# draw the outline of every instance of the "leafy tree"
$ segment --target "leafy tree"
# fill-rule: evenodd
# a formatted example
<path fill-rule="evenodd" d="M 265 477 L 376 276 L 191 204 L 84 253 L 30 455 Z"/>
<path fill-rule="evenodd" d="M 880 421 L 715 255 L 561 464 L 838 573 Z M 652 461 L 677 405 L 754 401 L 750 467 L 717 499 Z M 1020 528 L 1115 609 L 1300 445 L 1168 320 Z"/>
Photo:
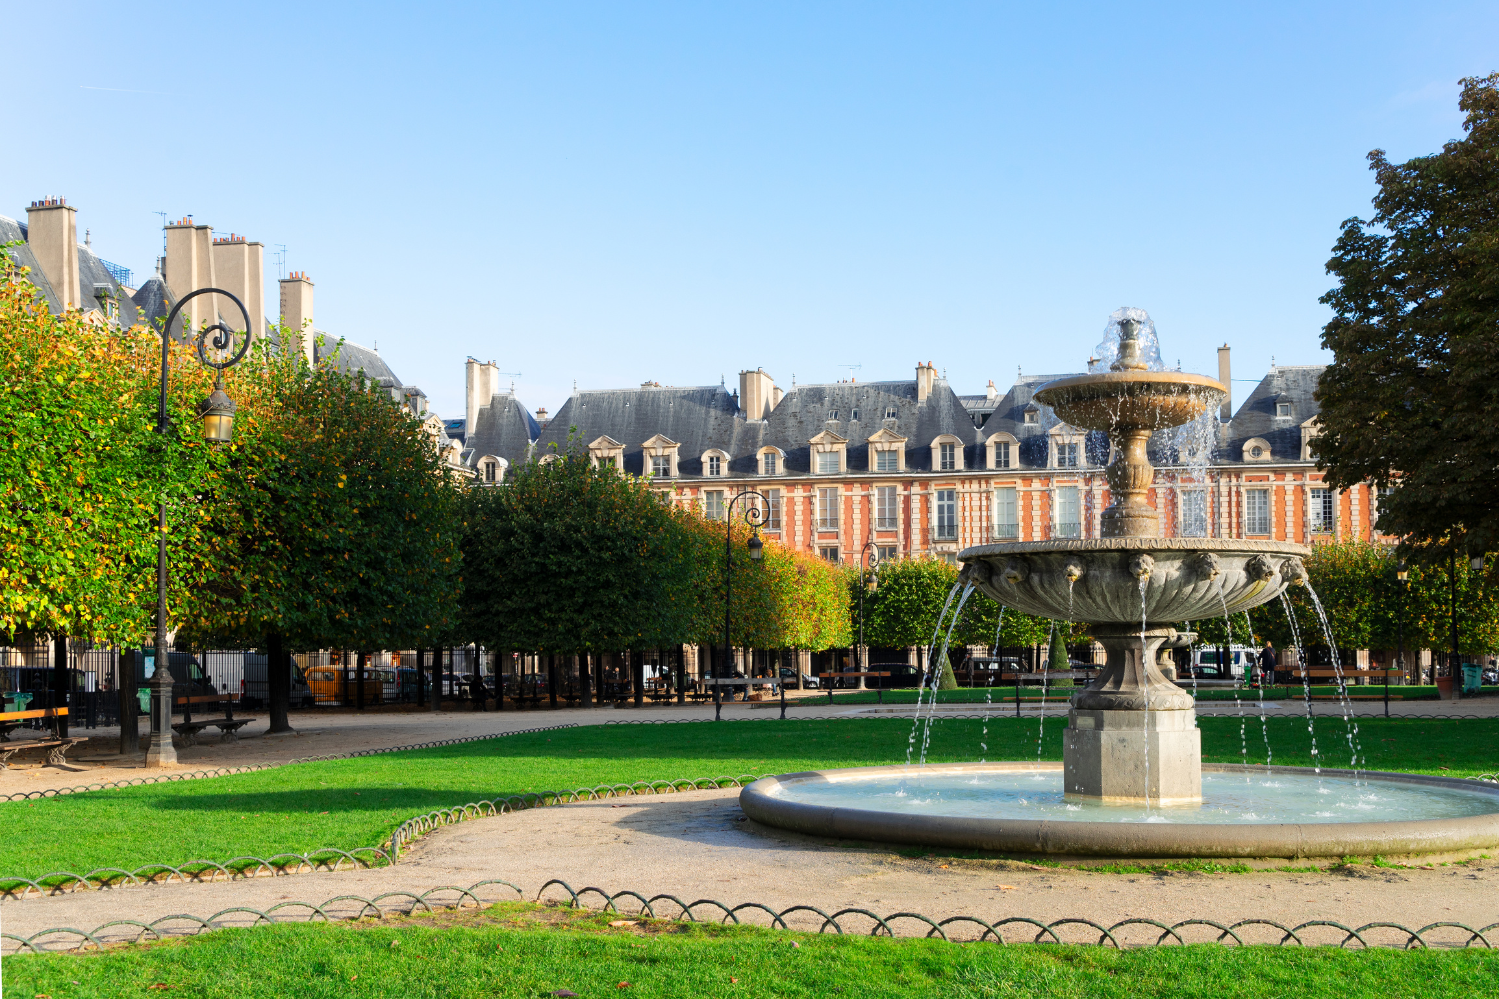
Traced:
<path fill-rule="evenodd" d="M 567 450 L 514 468 L 501 488 L 470 489 L 463 503 L 465 582 L 462 600 L 462 625 L 470 635 L 492 647 L 566 653 L 655 648 L 683 642 L 697 621 L 694 549 L 677 513 L 641 478 L 623 475 L 608 466 L 594 467 L 575 441 Z"/>
<path fill-rule="evenodd" d="M 222 452 L 201 442 L 194 407 L 209 392 L 209 377 L 187 345 L 170 344 L 172 375 L 168 405 L 175 433 L 156 433 L 161 340 L 144 326 L 124 331 L 105 329 L 76 311 L 52 316 L 21 269 L 0 249 L 0 528 L 0 635 L 66 635 L 98 641 L 140 642 L 152 631 L 156 604 L 157 508 L 164 502 L 168 513 L 168 555 L 174 569 L 195 554 L 206 519 L 197 490 L 223 466 Z M 169 574 L 168 608 L 180 608 L 192 601 L 192 577 L 175 572 Z"/>
<path fill-rule="evenodd" d="M 255 401 L 222 473 L 215 477 L 203 501 L 210 515 L 197 573 L 201 590 L 182 616 L 192 641 L 304 650 L 327 648 L 382 649 L 430 646 L 454 621 L 460 580 L 458 494 L 420 422 L 375 385 L 331 367 L 309 368 L 299 355 L 281 356 L 262 349 L 241 378 Z M 277 674 L 272 686 L 272 728 L 286 727 Z"/>
<path fill-rule="evenodd" d="M 1332 485 L 1345 488 L 1368 480 L 1391 490 L 1380 498 L 1380 531 L 1402 537 L 1406 556 L 1437 566 L 1452 552 L 1499 550 L 1499 495 L 1494 488 L 1494 469 L 1499 466 L 1499 426 L 1492 417 L 1499 407 L 1499 74 L 1462 80 L 1466 138 L 1446 143 L 1441 152 L 1392 165 L 1380 149 L 1368 154 L 1379 185 L 1372 218 L 1346 220 L 1327 268 L 1340 282 L 1320 300 L 1336 312 L 1323 331 L 1323 344 L 1335 354 L 1319 385 L 1321 433 L 1313 448 Z"/>

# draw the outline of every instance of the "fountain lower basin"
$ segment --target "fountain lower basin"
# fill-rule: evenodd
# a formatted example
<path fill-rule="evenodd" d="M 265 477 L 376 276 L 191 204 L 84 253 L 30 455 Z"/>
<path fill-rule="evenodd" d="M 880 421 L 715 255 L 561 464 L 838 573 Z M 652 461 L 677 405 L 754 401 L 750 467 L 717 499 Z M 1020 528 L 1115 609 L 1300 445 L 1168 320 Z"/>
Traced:
<path fill-rule="evenodd" d="M 1203 764 L 1202 803 L 1172 807 L 1106 803 L 1063 796 L 1061 763 L 988 763 L 914 767 L 896 766 L 815 771 L 761 778 L 740 792 L 740 805 L 751 818 L 772 826 L 825 837 L 1011 853 L 1124 858 L 1289 858 L 1458 855 L 1499 847 L 1499 786 L 1461 779 L 1323 769 Z"/>

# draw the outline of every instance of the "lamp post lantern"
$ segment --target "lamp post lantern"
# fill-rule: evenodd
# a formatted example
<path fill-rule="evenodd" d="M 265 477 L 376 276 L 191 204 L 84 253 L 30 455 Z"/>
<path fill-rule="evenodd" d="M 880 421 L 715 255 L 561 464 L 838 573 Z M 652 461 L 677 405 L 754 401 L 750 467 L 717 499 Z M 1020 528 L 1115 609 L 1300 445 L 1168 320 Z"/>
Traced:
<path fill-rule="evenodd" d="M 770 505 L 766 495 L 754 490 L 747 490 L 730 498 L 725 509 L 726 538 L 725 551 L 725 641 L 723 661 L 715 672 L 714 685 L 715 721 L 721 720 L 721 683 L 725 667 L 732 657 L 731 628 L 732 600 L 732 522 L 734 505 L 747 496 L 758 497 L 758 504 L 744 508 L 741 514 L 743 520 L 751 529 L 751 536 L 747 544 L 747 550 L 751 559 L 757 563 L 762 559 L 763 544 L 759 536 L 759 528 L 765 520 Z"/>
<path fill-rule="evenodd" d="M 186 303 L 199 295 L 212 294 L 224 295 L 238 307 L 244 320 L 243 335 L 222 322 L 213 323 L 195 334 L 196 348 L 201 363 L 216 370 L 215 386 L 211 393 L 197 408 L 204 441 L 219 443 L 230 441 L 236 404 L 223 390 L 222 371 L 242 360 L 249 346 L 251 322 L 244 304 L 233 294 L 218 288 L 203 288 L 183 296 L 172 309 L 161 331 L 162 341 L 157 432 L 165 437 L 173 432 L 168 406 L 170 359 L 169 352 L 172 327 Z M 173 680 L 169 665 L 166 634 L 167 548 L 167 526 L 165 498 L 158 503 L 158 534 L 157 602 L 155 640 L 155 663 L 151 686 L 151 735 L 144 764 L 149 768 L 176 764 L 177 756 L 172 742 Z M 208 352 L 210 332 L 215 357 L 210 358 Z M 241 340 L 235 350 L 236 337 Z"/>

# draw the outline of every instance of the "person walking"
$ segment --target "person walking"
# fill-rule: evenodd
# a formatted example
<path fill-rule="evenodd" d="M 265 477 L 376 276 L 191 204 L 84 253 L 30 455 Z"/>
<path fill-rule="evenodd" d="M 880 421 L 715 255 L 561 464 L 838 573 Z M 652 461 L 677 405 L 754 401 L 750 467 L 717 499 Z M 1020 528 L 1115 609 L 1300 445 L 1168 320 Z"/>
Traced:
<path fill-rule="evenodd" d="M 1278 665 L 1277 657 L 1272 643 L 1267 639 L 1259 655 L 1260 678 L 1259 682 L 1263 687 L 1265 674 L 1268 673 L 1270 678 L 1270 685 L 1274 683 L 1275 672 Z"/>

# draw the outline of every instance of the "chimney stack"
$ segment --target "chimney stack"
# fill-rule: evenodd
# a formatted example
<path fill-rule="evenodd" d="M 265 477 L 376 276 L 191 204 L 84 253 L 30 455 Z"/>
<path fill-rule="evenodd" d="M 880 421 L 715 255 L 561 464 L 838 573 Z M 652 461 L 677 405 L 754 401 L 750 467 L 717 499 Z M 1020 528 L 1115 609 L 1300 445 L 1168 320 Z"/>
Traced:
<path fill-rule="evenodd" d="M 763 367 L 752 370 L 742 370 L 739 374 L 739 395 L 741 407 L 745 414 L 745 419 L 759 421 L 766 419 L 779 401 L 779 393 L 776 389 L 773 378 L 765 373 Z"/>
<path fill-rule="evenodd" d="M 918 405 L 924 405 L 934 386 L 936 379 L 936 367 L 929 362 L 925 362 L 917 365 L 916 370 L 916 388 Z"/>
<path fill-rule="evenodd" d="M 493 362 L 481 362 L 469 356 L 466 360 L 466 405 L 465 440 L 473 434 L 479 412 L 484 406 L 488 405 L 498 390 L 499 375 L 497 365 Z"/>
<path fill-rule="evenodd" d="M 1230 348 L 1226 343 L 1218 349 L 1218 379 L 1224 386 L 1227 391 L 1220 409 L 1220 421 L 1227 423 L 1232 417 L 1232 399 L 1230 355 Z"/>
<path fill-rule="evenodd" d="M 264 295 L 264 245 L 259 242 L 251 242 L 236 234 L 231 234 L 227 237 L 213 238 L 211 250 L 212 268 L 217 280 L 216 286 L 235 295 L 243 302 L 249 314 L 251 339 L 258 340 L 265 334 Z M 226 322 L 236 329 L 243 320 L 237 309 L 229 302 L 219 303 Z"/>
<path fill-rule="evenodd" d="M 188 216 L 166 226 L 166 250 L 164 278 L 174 302 L 199 289 L 217 286 L 213 267 L 211 226 L 194 224 L 192 216 Z M 185 308 L 183 314 L 186 329 L 193 333 L 218 320 L 216 296 L 194 298 Z"/>
<path fill-rule="evenodd" d="M 304 272 L 294 271 L 286 278 L 280 280 L 280 320 L 283 327 L 290 331 L 287 335 L 289 342 L 282 345 L 283 352 L 289 353 L 294 350 L 301 353 L 309 365 L 315 364 L 314 311 L 314 285 Z"/>
<path fill-rule="evenodd" d="M 28 210 L 27 243 L 63 310 L 80 308 L 82 304 L 76 233 L 76 208 L 66 205 L 66 198 L 50 198 L 32 202 Z"/>

